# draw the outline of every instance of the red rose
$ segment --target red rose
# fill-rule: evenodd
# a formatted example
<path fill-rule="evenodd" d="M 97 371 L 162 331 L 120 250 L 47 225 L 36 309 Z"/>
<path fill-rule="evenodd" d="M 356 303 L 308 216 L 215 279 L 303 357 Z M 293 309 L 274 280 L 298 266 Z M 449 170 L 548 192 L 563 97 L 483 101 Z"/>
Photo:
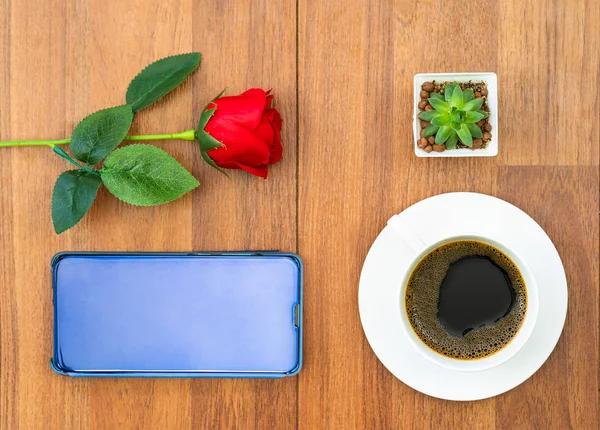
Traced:
<path fill-rule="evenodd" d="M 237 96 L 220 97 L 209 104 L 203 114 L 200 123 L 198 136 L 203 156 L 207 162 L 228 169 L 242 169 L 254 175 L 266 178 L 268 174 L 268 165 L 273 164 L 281 159 L 283 150 L 280 135 L 282 120 L 278 111 L 270 106 L 273 96 L 261 89 L 253 88 Z"/>

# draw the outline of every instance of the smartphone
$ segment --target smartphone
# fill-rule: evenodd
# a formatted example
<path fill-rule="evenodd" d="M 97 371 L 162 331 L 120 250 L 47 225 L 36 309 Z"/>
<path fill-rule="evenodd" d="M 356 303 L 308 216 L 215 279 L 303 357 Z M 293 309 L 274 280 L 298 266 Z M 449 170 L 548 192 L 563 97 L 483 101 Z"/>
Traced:
<path fill-rule="evenodd" d="M 290 253 L 270 252 L 152 253 L 112 253 L 62 252 L 53 257 L 52 263 L 54 316 L 52 369 L 63 375 L 93 377 L 265 377 L 276 378 L 298 374 L 302 365 L 302 262 L 299 256 Z"/>

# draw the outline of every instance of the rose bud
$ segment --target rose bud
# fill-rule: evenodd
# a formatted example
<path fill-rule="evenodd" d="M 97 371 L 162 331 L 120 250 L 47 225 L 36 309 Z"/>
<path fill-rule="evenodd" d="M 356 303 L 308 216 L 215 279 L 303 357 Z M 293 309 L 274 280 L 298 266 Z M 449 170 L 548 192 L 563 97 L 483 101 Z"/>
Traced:
<path fill-rule="evenodd" d="M 268 171 L 268 166 L 277 162 L 281 159 L 283 150 L 280 135 L 282 120 L 278 111 L 274 108 L 270 107 L 273 97 L 270 93 L 258 88 L 253 88 L 237 96 L 218 97 L 209 104 L 202 113 L 198 129 L 197 137 L 200 144 L 202 156 L 210 165 L 218 169 L 242 169 L 252 174 L 267 179 Z"/>

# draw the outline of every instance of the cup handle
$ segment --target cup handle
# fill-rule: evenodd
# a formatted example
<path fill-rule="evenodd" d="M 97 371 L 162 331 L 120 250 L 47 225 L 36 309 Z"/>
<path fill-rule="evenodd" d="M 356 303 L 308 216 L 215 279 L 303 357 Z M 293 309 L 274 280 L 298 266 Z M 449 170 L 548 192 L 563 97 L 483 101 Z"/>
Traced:
<path fill-rule="evenodd" d="M 405 221 L 403 221 L 400 215 L 395 215 L 389 219 L 387 223 L 392 229 L 399 237 L 413 252 L 416 255 L 422 252 L 426 247 L 427 249 L 427 244 L 418 236 L 414 232 L 414 230 L 409 227 Z"/>

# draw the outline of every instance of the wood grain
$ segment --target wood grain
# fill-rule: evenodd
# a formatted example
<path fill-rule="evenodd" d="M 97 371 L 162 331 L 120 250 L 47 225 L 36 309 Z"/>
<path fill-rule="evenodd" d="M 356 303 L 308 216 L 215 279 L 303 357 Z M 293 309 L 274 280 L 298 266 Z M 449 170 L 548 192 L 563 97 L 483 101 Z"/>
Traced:
<path fill-rule="evenodd" d="M 598 347 L 599 295 L 598 290 L 599 240 L 598 212 L 599 200 L 599 183 L 598 169 L 594 167 L 503 167 L 498 170 L 496 195 L 520 207 L 533 217 L 551 237 L 563 261 L 569 287 L 569 302 L 566 324 L 561 338 L 555 350 L 543 367 L 525 383 L 497 399 L 496 408 L 501 427 L 590 429 L 598 427 Z M 523 185 L 527 183 L 527 193 L 523 192 Z"/>
<path fill-rule="evenodd" d="M 227 93 L 236 94 L 250 87 L 274 88 L 274 106 L 279 109 L 284 120 L 283 140 L 284 152 L 282 161 L 271 168 L 268 180 L 262 180 L 241 171 L 231 171 L 231 180 L 210 167 L 195 154 L 193 172 L 203 183 L 202 191 L 193 194 L 193 249 L 201 250 L 275 249 L 296 252 L 296 57 L 295 53 L 296 33 L 296 11 L 294 2 L 284 2 L 213 0 L 194 10 L 194 49 L 204 52 L 203 77 L 194 81 L 195 116 L 199 118 L 200 110 L 226 86 L 234 86 Z M 192 380 L 192 428 L 226 428 L 289 429 L 296 428 L 296 377 L 280 380 Z"/>
<path fill-rule="evenodd" d="M 597 80 L 598 55 L 581 46 L 596 47 L 599 38 L 579 29 L 576 23 L 599 23 L 597 7 L 589 1 L 570 8 L 554 3 L 547 12 L 531 16 L 527 5 L 519 2 L 468 1 L 455 3 L 388 1 L 334 3 L 305 0 L 299 2 L 299 164 L 299 250 L 307 263 L 306 368 L 300 375 L 298 423 L 302 428 L 514 428 L 595 428 L 598 422 L 597 383 L 598 269 L 598 249 L 590 244 L 598 239 L 598 168 L 556 172 L 546 165 L 598 165 L 598 118 L 593 112 L 598 102 L 597 91 L 584 91 Z M 585 341 L 573 338 L 573 354 L 585 354 L 589 364 L 573 364 L 557 350 L 553 358 L 563 366 L 528 381 L 513 392 L 497 398 L 467 403 L 447 402 L 427 397 L 405 386 L 381 366 L 364 338 L 356 310 L 359 273 L 370 245 L 390 216 L 426 197 L 448 191 L 472 191 L 501 196 L 524 207 L 554 213 L 546 202 L 553 192 L 566 198 L 552 197 L 558 225 L 546 226 L 551 237 L 568 241 L 569 248 L 589 239 L 578 253 L 585 253 L 583 270 L 590 275 L 571 281 L 576 295 L 590 293 L 594 296 L 577 315 L 575 327 L 593 327 Z M 500 156 L 493 159 L 416 159 L 412 153 L 412 77 L 417 73 L 431 71 L 492 71 L 498 74 L 500 93 Z M 530 95 L 522 89 L 524 77 L 530 83 L 551 81 L 552 98 L 545 92 Z M 576 128 L 581 132 L 581 146 L 567 147 L 565 137 Z M 536 182 L 547 195 L 532 193 L 529 184 L 536 174 L 543 175 Z M 316 100 L 323 101 L 319 115 L 308 115 Z M 545 8 L 532 2 L 529 7 L 540 13 Z M 520 166 L 513 177 L 508 165 Z M 424 223 L 442 222 L 433 217 Z M 558 53 L 548 58 L 548 50 Z"/>
<path fill-rule="evenodd" d="M 0 0 L 0 140 L 27 138 L 60 138 L 68 135 L 81 118 L 95 110 L 123 103 L 127 82 L 146 64 L 165 55 L 196 50 L 205 54 L 200 70 L 185 85 L 137 117 L 132 130 L 141 133 L 179 131 L 193 127 L 204 104 L 224 87 L 233 84 L 232 95 L 254 86 L 274 89 L 275 104 L 284 117 L 284 160 L 273 167 L 266 182 L 239 171 L 229 180 L 202 163 L 192 143 L 156 142 L 192 171 L 203 183 L 199 189 L 172 204 L 154 208 L 136 208 L 120 203 L 104 190 L 82 223 L 61 236 L 54 235 L 49 214 L 51 188 L 59 173 L 69 167 L 45 148 L 0 149 L 0 429 L 172 429 L 221 428 L 291 429 L 412 428 L 419 429 L 598 428 L 599 266 L 599 107 L 600 3 L 593 0 L 551 1 L 486 0 L 454 2 L 387 0 L 332 2 L 305 0 L 277 2 L 243 0 L 83 1 Z M 555 243 L 567 270 L 570 300 L 566 326 L 557 348 L 540 371 L 516 389 L 495 398 L 469 403 L 447 402 L 421 395 L 393 377 L 378 361 L 364 337 L 357 310 L 357 288 L 362 263 L 372 242 L 389 217 L 423 198 L 448 191 L 473 191 L 495 195 L 521 207 L 539 222 Z M 48 262 L 60 250 L 182 250 L 280 249 L 299 252 L 305 261 L 305 367 L 298 377 L 281 380 L 103 380 L 63 378 L 50 371 L 52 308 Z M 500 154 L 492 159 L 417 159 L 411 151 L 412 76 L 427 71 L 494 71 L 499 79 Z"/>

